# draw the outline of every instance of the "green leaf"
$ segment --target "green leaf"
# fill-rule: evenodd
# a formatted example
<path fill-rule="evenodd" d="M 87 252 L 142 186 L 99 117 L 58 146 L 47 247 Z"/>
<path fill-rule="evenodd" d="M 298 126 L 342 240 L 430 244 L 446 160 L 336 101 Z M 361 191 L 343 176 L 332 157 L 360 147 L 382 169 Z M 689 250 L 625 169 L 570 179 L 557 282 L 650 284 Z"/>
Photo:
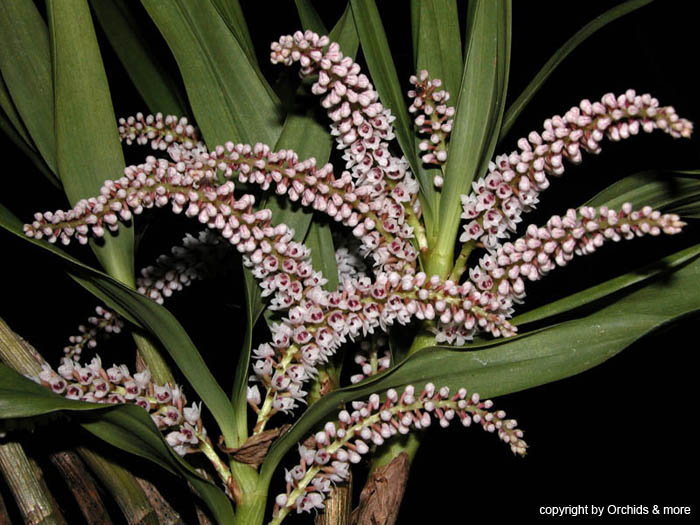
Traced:
<path fill-rule="evenodd" d="M 514 325 L 518 326 L 553 317 L 576 309 L 604 298 L 609 297 L 618 292 L 645 282 L 652 278 L 684 265 L 697 257 L 700 253 L 700 243 L 680 251 L 644 267 L 609 280 L 605 282 L 534 309 L 514 317 L 511 321 Z"/>
<path fill-rule="evenodd" d="M 53 173 L 57 172 L 56 140 L 54 136 L 54 88 L 51 69 L 51 52 L 47 27 L 32 0 L 1 0 L 0 5 L 0 69 L 13 103 L 33 142 Z M 3 108 L 13 122 L 19 134 L 23 135 L 8 107 L 3 103 Z"/>
<path fill-rule="evenodd" d="M 28 157 L 39 171 L 55 186 L 61 189 L 61 185 L 56 176 L 51 171 L 43 159 L 30 144 L 26 141 L 24 137 L 19 134 L 13 124 L 6 115 L 0 108 L 0 130 L 5 133 L 10 140 Z"/>
<path fill-rule="evenodd" d="M 690 173 L 679 176 L 672 176 L 654 171 L 650 171 L 629 176 L 610 186 L 588 201 L 585 205 L 599 207 L 604 205 L 618 210 L 624 202 L 630 202 L 635 207 L 648 206 L 670 212 L 677 212 L 681 206 L 700 207 L 700 181 Z M 512 319 L 513 324 L 520 325 L 536 321 L 566 312 L 613 294 L 621 290 L 643 282 L 670 269 L 683 265 L 700 253 L 700 245 L 687 248 L 644 267 L 522 314 Z"/>
<path fill-rule="evenodd" d="M 107 405 L 70 400 L 58 395 L 26 378 L 5 365 L 0 363 L 0 419 L 24 418 L 58 412 L 70 414 L 87 430 L 99 438 L 120 449 L 153 462 L 175 475 L 182 477 L 192 484 L 197 492 L 205 502 L 219 523 L 233 523 L 233 513 L 230 502 L 219 488 L 208 481 L 202 479 L 192 467 L 177 455 L 165 441 L 148 414 L 143 408 L 132 405 Z"/>
<path fill-rule="evenodd" d="M 494 150 L 500 127 L 506 92 L 510 56 L 511 12 L 509 1 L 478 0 L 469 6 L 471 15 L 467 37 L 464 71 L 456 108 L 454 127 L 451 135 L 445 172 L 445 179 L 441 194 L 439 221 L 439 235 L 435 249 L 437 258 L 448 258 L 451 264 L 460 218 L 460 195 L 468 193 L 473 180 L 486 168 Z"/>
<path fill-rule="evenodd" d="M 0 74 L 0 110 L 7 127 L 12 129 L 12 131 L 30 150 L 37 151 L 23 123 L 11 98 L 6 85 Z"/>
<path fill-rule="evenodd" d="M 56 175 L 49 167 L 46 162 L 36 148 L 19 115 L 1 75 L 0 76 L 0 128 L 7 136 L 32 162 L 47 179 L 55 186 L 59 188 L 61 187 L 60 181 Z"/>
<path fill-rule="evenodd" d="M 304 439 L 315 426 L 332 416 L 340 404 L 392 388 L 400 388 L 408 384 L 414 384 L 420 387 L 427 381 L 454 389 L 465 387 L 486 397 L 504 395 L 572 376 L 599 364 L 613 356 L 644 335 L 674 320 L 700 311 L 700 260 L 695 261 L 672 273 L 665 280 L 657 280 L 582 318 L 569 321 L 514 338 L 495 340 L 489 343 L 469 345 L 461 348 L 439 347 L 424 348 L 413 354 L 389 371 L 360 383 L 332 392 L 310 407 L 290 430 L 274 443 L 269 451 L 260 473 L 268 481 L 277 465 L 286 452 L 298 442 Z"/>
<path fill-rule="evenodd" d="M 109 276 L 81 263 L 53 245 L 23 236 L 22 225 L 4 206 L 0 205 L 0 226 L 20 238 L 44 249 L 55 261 L 65 265 L 67 270 L 76 281 L 125 318 L 148 331 L 158 339 L 214 417 L 228 443 L 235 435 L 230 401 L 224 393 L 207 367 L 199 352 L 186 332 L 174 316 L 165 308 Z"/>
<path fill-rule="evenodd" d="M 275 144 L 280 133 L 282 118 L 278 100 L 272 97 L 269 88 L 258 73 L 238 40 L 231 32 L 215 7 L 210 1 L 193 2 L 185 0 L 141 0 L 144 6 L 167 42 L 179 66 L 195 118 L 205 140 L 210 147 L 230 141 L 252 144 L 256 142 Z"/>
<path fill-rule="evenodd" d="M 313 157 L 317 160 L 317 166 L 324 165 L 330 156 L 332 138 L 323 125 L 316 121 L 313 117 L 314 112 L 312 110 L 307 114 L 290 113 L 287 117 L 283 130 L 275 147 L 276 150 L 291 149 L 302 159 Z M 312 210 L 303 208 L 282 197 L 270 197 L 264 206 L 272 210 L 272 223 L 277 224 L 284 223 L 295 230 L 295 240 L 302 242 L 306 236 L 313 216 Z"/>
<path fill-rule="evenodd" d="M 370 76 L 384 106 L 390 109 L 396 119 L 393 124 L 396 138 L 414 173 L 419 174 L 419 161 L 414 149 L 413 126 L 408 114 L 398 75 L 393 61 L 392 55 L 379 13 L 374 0 L 351 0 L 352 12 L 363 53 L 369 69 Z M 420 180 L 421 186 L 434 184 L 430 181 Z"/>
<path fill-rule="evenodd" d="M 251 273 L 244 268 L 246 320 L 246 329 L 237 364 L 234 374 L 233 389 L 231 399 L 234 410 L 235 423 L 237 431 L 233 447 L 240 447 L 248 437 L 248 416 L 247 389 L 253 338 L 253 329 L 264 309 L 260 289 L 256 280 Z"/>
<path fill-rule="evenodd" d="M 58 172 L 71 205 L 75 205 L 80 199 L 96 196 L 105 179 L 115 180 L 121 177 L 125 166 L 108 85 L 100 54 L 88 5 L 86 0 L 48 0 L 47 5 L 52 50 L 55 105 L 55 125 Z M 91 245 L 98 259 L 109 274 L 129 284 L 133 284 L 134 276 L 133 243 L 133 228 L 121 228 L 117 236 L 107 235 L 101 242 L 93 241 Z"/>
<path fill-rule="evenodd" d="M 304 30 L 308 29 L 320 35 L 327 35 L 327 30 L 318 13 L 313 6 L 312 2 L 309 0 L 295 0 L 295 4 Z"/>
<path fill-rule="evenodd" d="M 453 94 L 457 94 L 462 80 L 463 66 L 461 49 L 462 47 L 457 6 L 457 2 L 453 0 L 412 0 L 412 8 L 417 10 L 414 32 L 415 38 L 414 42 L 416 71 L 427 70 L 432 78 L 438 78 L 442 80 L 444 89 Z"/>
<path fill-rule="evenodd" d="M 335 250 L 331 230 L 329 224 L 316 221 L 311 224 L 305 243 L 311 250 L 313 268 L 317 271 L 321 271 L 323 275 L 328 281 L 324 288 L 329 291 L 335 291 L 338 287 L 338 273 L 335 255 Z"/>
<path fill-rule="evenodd" d="M 506 136 L 523 110 L 548 78 L 565 58 L 589 37 L 599 30 L 615 20 L 650 3 L 653 0 L 629 0 L 607 11 L 587 24 L 575 34 L 552 56 L 518 97 L 511 105 L 506 112 L 501 129 L 500 139 Z"/>
<path fill-rule="evenodd" d="M 411 5 L 415 74 L 423 70 L 427 70 L 431 78 L 441 78 L 444 87 L 452 96 L 456 96 L 459 90 L 463 70 L 459 21 L 456 1 L 412 0 Z M 432 217 L 432 210 L 440 210 L 440 193 L 433 184 L 434 177 L 443 175 L 441 167 L 423 165 L 418 145 L 426 137 L 415 135 L 414 140 L 414 149 L 419 163 L 417 176 L 421 182 L 421 194 L 428 210 L 426 225 L 429 238 L 435 238 L 437 233 L 433 230 L 437 226 Z"/>
<path fill-rule="evenodd" d="M 257 65 L 254 47 L 241 7 L 239 0 L 212 0 L 212 2 L 222 18 L 227 25 L 245 53 L 251 63 Z"/>
<path fill-rule="evenodd" d="M 111 45 L 135 87 L 152 113 L 160 112 L 180 116 L 187 115 L 186 98 L 175 81 L 165 69 L 155 60 L 151 51 L 153 36 L 146 33 L 147 28 L 136 18 L 125 0 L 89 0 L 92 8 Z"/>
<path fill-rule="evenodd" d="M 328 36 L 331 41 L 337 42 L 340 46 L 345 56 L 349 56 L 355 59 L 359 45 L 359 38 L 352 13 L 351 5 L 348 3 L 346 8 L 339 20 L 333 28 Z"/>
<path fill-rule="evenodd" d="M 617 210 L 626 202 L 631 202 L 636 208 L 645 205 L 671 213 L 677 213 L 681 210 L 696 210 L 700 202 L 700 180 L 691 174 L 679 172 L 666 172 L 648 171 L 628 176 L 611 185 L 589 200 L 585 205 L 598 207 L 604 205 Z"/>

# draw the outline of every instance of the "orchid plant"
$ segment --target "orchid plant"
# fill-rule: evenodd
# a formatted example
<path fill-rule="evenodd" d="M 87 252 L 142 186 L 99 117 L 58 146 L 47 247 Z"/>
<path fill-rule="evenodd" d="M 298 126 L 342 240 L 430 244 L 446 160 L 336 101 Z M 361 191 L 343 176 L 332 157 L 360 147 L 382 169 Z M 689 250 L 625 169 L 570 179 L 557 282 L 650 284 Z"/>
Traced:
<path fill-rule="evenodd" d="M 21 444 L 27 424 L 57 414 L 118 449 L 153 462 L 184 479 L 200 499 L 199 519 L 231 524 L 280 523 L 290 514 L 313 512 L 320 523 L 394 523 L 422 429 L 458 423 L 492 432 L 518 457 L 528 450 L 518 423 L 486 398 L 529 388 L 581 372 L 610 357 L 660 324 L 657 317 L 625 325 L 614 312 L 648 308 L 675 288 L 698 290 L 698 245 L 692 245 L 639 272 L 627 274 L 522 314 L 530 283 L 608 243 L 681 233 L 695 213 L 700 188 L 691 173 L 677 174 L 683 195 L 669 191 L 661 177 L 634 176 L 614 184 L 594 198 L 537 224 L 524 219 L 545 197 L 551 181 L 604 145 L 653 131 L 678 139 L 690 139 L 694 125 L 649 94 L 629 90 L 582 101 L 518 140 L 514 150 L 498 149 L 526 104 L 561 60 L 596 30 L 650 1 L 625 1 L 589 23 L 568 41 L 513 104 L 506 109 L 511 39 L 511 2 L 472 0 L 462 12 L 455 1 L 411 1 L 415 69 L 404 97 L 377 6 L 372 0 L 351 0 L 330 33 L 309 1 L 296 1 L 302 28 L 270 44 L 271 75 L 260 63 L 238 1 L 167 2 L 142 0 L 142 9 L 124 1 L 46 0 L 46 21 L 31 0 L 0 1 L 2 128 L 71 203 L 67 210 L 43 211 L 19 219 L 0 205 L 0 224 L 9 232 L 38 247 L 100 301 L 93 315 L 70 337 L 62 356 L 40 347 L 46 359 L 0 322 L 0 417 L 4 423 L 2 456 L 27 463 Z M 166 303 L 196 281 L 223 277 L 240 282 L 239 300 L 247 318 L 241 334 L 214 327 L 216 346 L 200 351 Z M 114 495 L 128 522 L 137 522 L 135 506 L 157 522 L 178 522 L 157 490 L 103 456 L 81 446 L 70 458 L 71 466 L 85 464 Z M 139 113 L 116 120 L 92 19 L 96 19 L 152 114 Z M 176 247 L 162 247 L 143 225 L 188 228 L 175 214 L 199 225 Z M 656 305 L 664 323 L 700 309 L 700 295 L 690 293 Z M 135 362 L 96 351 L 111 335 L 130 333 L 138 350 Z M 149 51 L 149 38 L 173 54 L 187 94 Z M 349 488 L 353 466 L 369 456 L 370 473 L 356 506 Z M 168 251 L 134 273 L 134 246 L 147 245 Z M 228 373 L 212 366 L 217 352 L 238 352 L 236 369 Z M 104 504 L 75 493 L 89 523 Z M 163 38 L 140 32 L 139 14 L 149 17 Z M 85 263 L 87 250 L 70 244 L 89 245 L 105 273 Z M 138 162 L 125 166 L 120 144 L 133 150 Z M 15 485 L 27 488 L 36 475 L 28 469 Z M 585 352 L 581 332 L 602 342 Z M 61 523 L 60 509 L 47 503 L 48 517 Z M 675 279 L 663 287 L 654 277 L 663 273 Z M 220 385 L 233 383 L 229 396 Z"/>

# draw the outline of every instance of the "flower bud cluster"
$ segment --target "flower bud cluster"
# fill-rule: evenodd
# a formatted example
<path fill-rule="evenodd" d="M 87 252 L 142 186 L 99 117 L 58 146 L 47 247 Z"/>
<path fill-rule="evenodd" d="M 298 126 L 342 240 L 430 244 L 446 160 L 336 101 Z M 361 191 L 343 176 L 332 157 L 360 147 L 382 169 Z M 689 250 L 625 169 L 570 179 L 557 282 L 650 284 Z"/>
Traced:
<path fill-rule="evenodd" d="M 409 243 L 401 239 L 413 238 L 413 229 L 403 220 L 404 212 L 402 204 L 408 197 L 409 193 L 404 183 L 398 183 L 393 187 L 390 198 L 385 198 L 385 187 L 378 181 L 372 184 L 360 184 L 346 171 L 336 180 L 331 163 L 316 169 L 315 159 L 299 160 L 297 154 L 290 150 L 272 152 L 268 146 L 258 143 L 253 146 L 243 145 L 233 145 L 229 143 L 225 149 L 220 147 L 207 154 L 208 162 L 214 162 L 227 179 L 238 173 L 238 180 L 243 183 L 255 183 L 265 190 L 273 188 L 278 195 L 285 195 L 292 201 L 327 214 L 336 221 L 351 228 L 354 234 L 362 243 L 366 254 L 371 254 L 380 269 L 390 267 L 399 270 L 411 271 L 415 268 L 417 253 Z"/>
<path fill-rule="evenodd" d="M 163 255 L 158 258 L 156 264 L 142 269 L 141 275 L 136 281 L 137 291 L 160 304 L 175 291 L 180 291 L 197 279 L 205 279 L 211 275 L 221 273 L 232 266 L 226 262 L 230 255 L 230 250 L 218 237 L 208 230 L 203 230 L 196 238 L 187 233 L 182 246 L 172 247 L 171 256 Z M 64 354 L 76 361 L 80 360 L 83 349 L 94 349 L 97 345 L 97 338 L 102 334 L 120 333 L 124 324 L 118 314 L 101 306 L 96 307 L 97 316 L 88 317 L 89 328 L 82 324 L 78 328 L 81 334 L 69 337 L 71 345 L 64 347 Z"/>
<path fill-rule="evenodd" d="M 79 362 L 82 352 L 85 348 L 92 349 L 97 346 L 97 337 L 101 334 L 120 333 L 123 327 L 123 323 L 119 317 L 113 312 L 101 306 L 97 306 L 95 310 L 97 315 L 87 318 L 88 326 L 83 325 L 79 325 L 78 329 L 81 334 L 68 337 L 71 345 L 64 347 L 64 353 L 66 357 Z"/>
<path fill-rule="evenodd" d="M 160 385 L 154 384 L 148 369 L 132 375 L 126 365 L 116 365 L 104 370 L 100 357 L 96 355 L 89 364 L 83 366 L 69 358 L 63 358 L 62 363 L 55 372 L 49 365 L 44 364 L 37 380 L 41 384 L 56 394 L 61 395 L 69 399 L 93 403 L 110 404 L 134 404 L 148 411 L 152 419 L 159 429 L 166 430 L 176 426 L 177 430 L 167 435 L 166 440 L 181 455 L 197 449 L 198 441 L 197 435 L 203 435 L 201 416 L 201 405 L 194 404 L 190 407 L 184 406 L 186 401 L 180 387 L 168 384 Z"/>
<path fill-rule="evenodd" d="M 173 144 L 178 144 L 187 149 L 191 149 L 196 145 L 200 144 L 194 127 L 188 123 L 188 118 L 171 115 L 164 116 L 160 113 L 145 116 L 140 112 L 133 116 L 118 119 L 120 139 L 130 145 L 134 143 L 141 145 L 150 144 L 153 150 L 166 150 Z"/>
<path fill-rule="evenodd" d="M 378 334 L 370 338 L 360 342 L 360 349 L 356 353 L 354 357 L 354 362 L 361 367 L 361 372 L 353 375 L 350 378 L 351 383 L 355 384 L 371 376 L 382 372 L 388 369 L 391 364 L 391 354 L 388 345 L 388 341 L 385 336 Z M 381 357 L 378 352 L 382 352 Z"/>
<path fill-rule="evenodd" d="M 527 446 L 515 420 L 507 419 L 504 410 L 492 411 L 493 404 L 491 400 L 482 401 L 477 393 L 470 396 L 464 388 L 451 395 L 448 387 L 438 389 L 429 382 L 419 394 L 412 385 L 407 386 L 401 394 L 392 389 L 386 392 L 384 402 L 377 393 L 371 395 L 368 402 L 352 402 L 352 411 L 342 410 L 339 414 L 337 423 L 329 422 L 316 434 L 299 447 L 301 463 L 286 472 L 287 492 L 277 496 L 274 515 L 278 522 L 292 509 L 301 512 L 323 507 L 323 501 L 332 483 L 344 482 L 348 477 L 350 464 L 359 462 L 372 445 L 379 446 L 395 435 L 404 435 L 414 429 L 425 429 L 435 421 L 444 429 L 454 420 L 458 420 L 465 426 L 479 424 L 486 431 L 496 433 L 501 440 L 510 446 L 513 453 L 524 456 Z"/>
<path fill-rule="evenodd" d="M 415 236 L 414 227 L 419 226 L 420 206 L 418 199 L 418 183 L 409 170 L 405 159 L 392 156 L 387 143 L 395 137 L 391 124 L 395 118 L 379 101 L 378 95 L 367 77 L 360 72 L 360 66 L 349 57 L 344 56 L 337 43 L 330 43 L 327 37 L 307 31 L 284 37 L 272 44 L 271 62 L 289 65 L 298 61 L 301 66 L 301 77 L 307 77 L 318 73 L 318 79 L 311 87 L 313 94 L 324 95 L 322 106 L 327 109 L 332 122 L 331 131 L 337 138 L 337 147 L 344 151 L 343 158 L 346 162 L 346 172 L 356 183 L 355 191 L 361 195 L 367 195 L 378 224 L 358 225 L 355 235 L 361 238 L 366 235 L 372 238 L 369 242 L 363 241 L 368 253 L 372 253 L 380 270 L 409 271 L 414 268 L 417 255 L 409 240 Z M 380 236 L 379 226 L 395 238 L 387 239 Z"/>
<path fill-rule="evenodd" d="M 469 281 L 461 284 L 450 281 L 442 281 L 436 276 L 429 278 L 423 272 L 413 275 L 404 275 L 394 272 L 378 274 L 374 282 L 367 277 L 345 280 L 342 288 L 332 292 L 316 287 L 308 291 L 301 301 L 295 302 L 282 322 L 271 325 L 272 343 L 259 346 L 254 352 L 254 377 L 269 389 L 259 410 L 257 432 L 261 431 L 269 417 L 278 411 L 287 412 L 295 408 L 306 393 L 301 386 L 316 374 L 316 368 L 325 362 L 345 341 L 366 337 L 378 328 L 384 331 L 396 322 L 405 326 L 412 318 L 433 321 L 444 340 L 461 344 L 472 338 L 477 330 L 491 332 L 494 336 L 511 335 L 517 330 L 505 319 L 511 313 L 502 303 L 506 299 L 489 290 L 479 290 Z M 256 386 L 249 393 L 249 401 L 256 406 L 262 401 Z"/>
<path fill-rule="evenodd" d="M 447 140 L 452 130 L 455 108 L 447 105 L 450 95 L 447 91 L 439 89 L 443 82 L 439 79 L 430 80 L 426 70 L 422 70 L 417 77 L 412 75 L 408 81 L 416 87 L 408 92 L 408 96 L 412 99 L 412 103 L 409 107 L 409 112 L 416 114 L 414 121 L 419 133 L 429 136 L 419 144 L 419 150 L 423 152 L 422 161 L 427 164 L 444 164 L 447 159 Z M 441 179 L 434 182 L 437 187 L 441 187 L 442 183 Z"/>
<path fill-rule="evenodd" d="M 145 267 L 141 271 L 141 276 L 136 279 L 137 291 L 160 304 L 175 291 L 179 291 L 188 286 L 195 280 L 205 279 L 211 275 L 218 274 L 230 267 L 231 251 L 229 244 L 222 242 L 222 238 L 209 230 L 204 230 L 195 237 L 189 234 L 184 238 L 182 246 L 176 246 L 171 249 L 171 255 L 162 255 L 157 258 L 156 264 Z"/>
<path fill-rule="evenodd" d="M 499 247 L 494 253 L 485 255 L 477 267 L 470 269 L 470 278 L 480 290 L 489 291 L 514 302 L 521 302 L 525 294 L 524 280 L 536 281 L 558 266 L 564 266 L 576 255 L 586 255 L 594 252 L 607 241 L 618 241 L 647 235 L 674 234 L 679 233 L 684 224 L 676 214 L 662 214 L 648 206 L 634 212 L 631 204 L 627 203 L 618 211 L 603 207 L 599 208 L 583 207 L 579 210 L 571 209 L 563 216 L 552 216 L 544 227 L 528 226 L 525 236 L 512 243 L 508 242 Z"/>
<path fill-rule="evenodd" d="M 544 129 L 541 133 L 533 132 L 518 141 L 519 150 L 507 155 L 497 156 L 494 162 L 489 165 L 489 175 L 474 182 L 472 194 L 462 197 L 463 211 L 462 218 L 468 221 L 460 238 L 461 242 L 476 241 L 493 250 L 500 240 L 513 231 L 521 219 L 521 214 L 534 208 L 538 201 L 538 194 L 549 186 L 547 175 L 561 175 L 564 170 L 563 159 L 578 164 L 581 160 L 581 149 L 596 154 L 600 152 L 600 143 L 604 137 L 617 141 L 637 134 L 641 131 L 648 132 L 659 129 L 675 138 L 691 136 L 692 122 L 679 118 L 672 107 L 660 107 L 658 100 L 647 94 L 638 95 L 631 89 L 617 97 L 612 94 L 605 94 L 599 103 L 585 100 L 561 116 L 556 116 L 544 122 Z"/>

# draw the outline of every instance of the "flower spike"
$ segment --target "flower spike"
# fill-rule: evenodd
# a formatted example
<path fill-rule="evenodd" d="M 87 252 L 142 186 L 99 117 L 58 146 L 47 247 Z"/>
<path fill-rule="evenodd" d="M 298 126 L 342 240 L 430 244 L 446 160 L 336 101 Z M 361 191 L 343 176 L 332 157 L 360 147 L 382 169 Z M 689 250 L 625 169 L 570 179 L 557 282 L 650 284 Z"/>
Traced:
<path fill-rule="evenodd" d="M 141 112 L 136 115 L 118 119 L 120 139 L 128 145 L 135 143 L 139 145 L 150 144 L 153 150 L 166 150 L 171 144 L 178 144 L 187 149 L 202 145 L 198 138 L 194 127 L 188 123 L 188 119 L 184 117 L 179 118 L 173 115 L 164 116 L 160 113 L 144 116 Z"/>
<path fill-rule="evenodd" d="M 470 269 L 470 278 L 480 290 L 497 294 L 505 306 L 520 301 L 525 297 L 525 280 L 536 281 L 558 266 L 564 266 L 576 255 L 586 255 L 594 252 L 607 241 L 617 242 L 623 239 L 627 240 L 646 235 L 658 236 L 662 233 L 671 235 L 679 233 L 685 224 L 674 214 L 664 214 L 647 206 L 637 211 L 633 210 L 631 204 L 625 203 L 619 212 L 604 206 L 600 208 L 584 207 L 579 210 L 570 209 L 563 217 L 553 215 L 544 227 L 529 226 L 524 237 L 499 247 L 494 253 L 485 255 L 477 267 Z"/>
<path fill-rule="evenodd" d="M 408 96 L 412 99 L 412 103 L 409 107 L 409 112 L 416 114 L 414 122 L 419 132 L 429 138 L 419 143 L 419 149 L 424 152 L 422 161 L 427 164 L 444 164 L 447 159 L 447 141 L 452 130 L 455 108 L 447 105 L 450 95 L 447 91 L 439 89 L 443 82 L 439 79 L 430 80 L 426 70 L 421 70 L 419 77 L 411 76 L 409 82 L 416 87 L 408 92 Z M 442 180 L 435 180 L 435 185 L 441 188 Z"/>
<path fill-rule="evenodd" d="M 306 294 L 301 301 L 289 307 L 287 316 L 278 324 L 272 324 L 272 342 L 261 345 L 254 351 L 253 379 L 261 382 L 269 389 L 257 413 L 256 433 L 262 432 L 269 418 L 277 412 L 290 412 L 307 394 L 302 389 L 303 383 L 315 376 L 317 368 L 327 361 L 343 343 L 373 334 L 378 329 L 385 331 L 394 323 L 407 324 L 413 318 L 432 321 L 440 332 L 448 335 L 450 340 L 462 344 L 473 337 L 477 331 L 485 331 L 499 337 L 515 334 L 516 328 L 506 320 L 512 311 L 505 308 L 500 297 L 489 290 L 481 291 L 470 281 L 460 284 L 450 281 L 443 281 L 436 276 L 430 278 L 424 273 L 402 276 L 396 272 L 379 274 L 373 283 L 368 277 L 345 281 L 341 290 L 328 293 L 319 287 Z"/>
<path fill-rule="evenodd" d="M 71 344 L 63 348 L 65 357 L 79 361 L 82 353 L 85 348 L 92 349 L 97 346 L 97 337 L 101 334 L 115 334 L 120 333 L 123 327 L 123 322 L 116 313 L 101 306 L 95 308 L 96 315 L 88 318 L 88 326 L 83 325 L 79 325 L 78 329 L 80 333 L 79 335 L 70 336 L 69 341 Z"/>
<path fill-rule="evenodd" d="M 377 266 L 384 271 L 409 269 L 403 258 L 415 269 L 416 253 L 408 240 L 416 236 L 421 249 L 427 248 L 419 219 L 421 212 L 418 196 L 418 182 L 408 169 L 406 159 L 393 157 L 388 148 L 388 142 L 395 137 L 391 125 L 395 117 L 380 103 L 378 94 L 366 76 L 360 72 L 360 66 L 349 57 L 344 56 L 337 43 L 330 43 L 327 37 L 308 31 L 282 37 L 272 44 L 271 62 L 289 65 L 298 61 L 301 65 L 300 75 L 305 78 L 318 73 L 318 79 L 311 87 L 313 94 L 324 95 L 322 106 L 328 110 L 328 115 L 332 122 L 331 133 L 336 136 L 337 147 L 344 151 L 343 158 L 346 162 L 346 173 L 356 181 L 357 192 L 370 194 L 373 209 L 380 219 L 379 224 L 395 236 L 394 240 L 385 240 L 375 235 L 374 245 L 367 246 L 367 253 L 378 252 L 380 257 L 374 255 Z M 395 253 L 387 253 L 388 243 L 396 244 Z M 399 264 L 391 262 L 390 258 L 399 258 Z"/>
<path fill-rule="evenodd" d="M 170 255 L 162 255 L 157 258 L 156 263 L 142 269 L 136 281 L 137 291 L 160 304 L 175 291 L 179 291 L 188 286 L 195 280 L 201 280 L 230 267 L 227 261 L 231 256 L 232 251 L 228 243 L 224 243 L 222 237 L 209 230 L 204 230 L 199 233 L 197 237 L 187 234 L 182 245 L 173 247 Z"/>
<path fill-rule="evenodd" d="M 515 420 L 507 419 L 504 410 L 491 411 L 493 404 L 490 400 L 482 401 L 476 392 L 470 396 L 464 388 L 451 395 L 448 387 L 438 389 L 429 382 L 419 394 L 411 384 L 401 394 L 392 389 L 386 392 L 384 403 L 377 394 L 372 394 L 367 402 L 352 402 L 352 411 L 343 410 L 339 414 L 337 423 L 329 422 L 311 438 L 299 446 L 300 464 L 286 472 L 287 491 L 277 496 L 272 524 L 280 523 L 289 512 L 296 509 L 297 513 L 323 507 L 323 502 L 331 484 L 348 480 L 350 463 L 358 463 L 363 455 L 369 452 L 371 444 L 380 445 L 395 435 L 403 435 L 414 429 L 423 429 L 429 427 L 435 419 L 442 428 L 448 427 L 451 421 L 458 420 L 467 427 L 473 423 L 481 425 L 485 431 L 496 433 L 501 440 L 509 445 L 513 453 L 524 456 L 527 446 Z"/>
<path fill-rule="evenodd" d="M 532 210 L 538 202 L 539 193 L 549 187 L 548 175 L 561 175 L 564 171 L 563 159 L 577 164 L 582 160 L 581 149 L 596 154 L 600 152 L 600 141 L 605 137 L 617 141 L 637 134 L 641 131 L 648 132 L 659 129 L 675 138 L 689 138 L 694 127 L 688 120 L 679 118 L 672 107 L 660 107 L 658 100 L 647 94 L 638 96 L 632 89 L 624 94 L 617 97 L 610 93 L 603 96 L 600 102 L 585 100 L 561 116 L 556 116 L 544 122 L 544 129 L 541 133 L 533 132 L 518 141 L 519 150 L 507 155 L 497 156 L 494 162 L 489 165 L 489 175 L 474 182 L 472 194 L 462 197 L 463 211 L 462 218 L 468 221 L 460 238 L 461 242 L 477 241 L 490 249 L 494 249 L 500 240 L 515 230 L 516 225 L 520 222 L 522 213 Z"/>

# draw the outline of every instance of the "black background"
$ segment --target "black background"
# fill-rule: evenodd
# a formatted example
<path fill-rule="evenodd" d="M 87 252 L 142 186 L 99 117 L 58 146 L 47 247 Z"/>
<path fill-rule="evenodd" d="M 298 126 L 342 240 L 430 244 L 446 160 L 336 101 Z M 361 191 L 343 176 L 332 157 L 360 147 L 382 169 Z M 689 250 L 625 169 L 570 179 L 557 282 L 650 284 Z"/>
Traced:
<path fill-rule="evenodd" d="M 515 458 L 499 440 L 475 428 L 427 431 L 412 472 L 398 523 L 482 523 L 486 519 L 504 522 L 519 519 L 558 523 L 563 520 L 538 516 L 541 505 L 690 505 L 697 512 L 696 368 L 697 315 L 642 339 L 603 365 L 575 377 L 497 399 L 497 405 L 519 420 L 531 448 L 526 458 Z M 597 99 L 608 91 L 620 93 L 629 87 L 655 95 L 663 105 L 673 104 L 679 114 L 697 122 L 698 112 L 696 75 L 698 46 L 692 2 L 656 2 L 598 32 L 563 63 L 532 102 L 499 152 L 511 152 L 518 137 L 540 127 L 545 117 L 562 113 L 583 98 Z M 67 337 L 91 309 L 93 301 L 36 251 L 0 232 L 5 280 L 0 316 L 55 362 Z M 564 177 L 542 196 L 542 206 L 529 220 L 536 222 L 585 201 L 612 181 L 643 169 L 699 168 L 698 141 L 674 141 L 660 132 L 615 144 L 604 144 L 601 156 L 585 155 L 581 167 L 568 166 Z M 514 99 L 553 52 L 585 23 L 612 6 L 615 2 L 515 2 L 513 9 L 513 40 L 509 101 Z M 236 360 L 228 348 L 239 338 L 243 314 L 235 277 L 193 286 L 169 304 L 199 346 L 215 363 L 214 370 L 232 369 Z M 529 307 L 586 287 L 688 244 L 699 232 L 693 223 L 680 239 L 641 241 L 634 246 L 616 246 L 558 272 L 529 290 Z M 60 195 L 49 187 L 15 149 L 7 149 L 1 201 L 26 220 L 35 210 L 52 209 L 65 204 Z M 266 74 L 271 79 L 278 71 L 266 63 L 270 41 L 299 27 L 292 2 L 242 2 Z M 397 67 L 405 85 L 412 70 L 408 2 L 379 2 Z M 104 51 L 117 114 L 130 114 L 145 108 L 110 51 Z M 143 265 L 168 248 L 158 237 L 178 241 L 184 223 L 155 230 L 140 256 Z M 316 2 L 326 25 L 331 26 L 343 10 L 343 2 Z M 131 343 L 120 338 L 121 349 L 110 355 L 116 362 L 130 361 Z M 56 435 L 37 433 L 36 448 L 59 446 Z M 218 374 L 226 389 L 229 374 Z M 223 309 L 217 296 L 226 293 Z M 76 430 L 67 440 L 82 438 Z M 583 517 L 577 523 L 601 521 Z M 220 351 L 223 333 L 228 344 Z"/>

